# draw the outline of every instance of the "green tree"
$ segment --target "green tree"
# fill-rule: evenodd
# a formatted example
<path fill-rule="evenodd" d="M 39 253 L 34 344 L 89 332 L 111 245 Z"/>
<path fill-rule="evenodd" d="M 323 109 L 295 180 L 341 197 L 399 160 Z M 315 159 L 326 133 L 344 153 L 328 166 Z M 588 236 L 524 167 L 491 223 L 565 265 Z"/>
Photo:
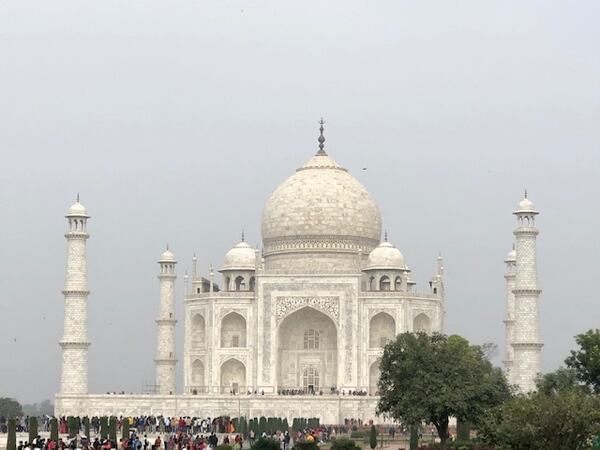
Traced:
<path fill-rule="evenodd" d="M 577 379 L 588 386 L 596 392 L 600 393 L 600 329 L 589 330 L 585 333 L 577 335 L 575 339 L 580 349 L 571 351 L 571 355 L 565 361 L 567 367 L 574 369 L 577 375 Z"/>
<path fill-rule="evenodd" d="M 550 396 L 539 392 L 513 398 L 494 410 L 488 412 L 487 417 L 480 425 L 478 433 L 487 443 L 501 447 L 516 450 L 567 450 L 582 449 L 586 443 L 594 436 L 600 433 L 600 402 L 597 396 L 587 394 L 580 389 L 566 389 Z"/>
<path fill-rule="evenodd" d="M 0 397 L 0 416 L 4 416 L 9 418 L 23 415 L 22 405 L 16 400 L 11 398 L 4 397 Z"/>
<path fill-rule="evenodd" d="M 9 418 L 8 421 L 8 430 L 7 439 L 6 450 L 16 450 L 17 446 L 16 445 L 16 419 L 14 418 Z"/>
<path fill-rule="evenodd" d="M 375 449 L 377 446 L 377 431 L 375 427 L 375 425 L 372 425 L 370 430 L 369 441 L 369 445 L 371 449 Z"/>
<path fill-rule="evenodd" d="M 281 431 L 289 431 L 289 426 L 287 418 L 285 418 L 284 417 L 282 426 L 283 430 Z"/>
<path fill-rule="evenodd" d="M 561 392 L 572 390 L 580 390 L 583 392 L 589 393 L 589 388 L 585 385 L 580 384 L 578 380 L 577 371 L 574 369 L 561 367 L 555 371 L 539 376 L 536 382 L 537 391 L 544 395 L 550 396 L 555 395 Z"/>
<path fill-rule="evenodd" d="M 59 435 L 58 430 L 58 419 L 53 417 L 50 421 L 50 439 L 56 442 L 58 442 Z"/>
<path fill-rule="evenodd" d="M 33 416 L 29 418 L 29 424 L 28 428 L 29 434 L 28 438 L 30 443 L 31 443 L 35 440 L 38 435 L 38 421 L 37 417 Z"/>
<path fill-rule="evenodd" d="M 385 347 L 380 366 L 381 374 L 378 386 L 380 394 L 377 410 L 379 414 L 386 413 L 398 421 L 411 425 L 416 425 L 426 422 L 434 425 L 440 438 L 442 450 L 446 448 L 449 420 L 452 416 L 475 423 L 479 421 L 486 411 L 500 404 L 510 397 L 510 389 L 501 370 L 492 366 L 480 346 L 470 345 L 468 341 L 459 336 L 448 336 L 436 333 L 430 335 L 423 333 L 403 333 Z"/>

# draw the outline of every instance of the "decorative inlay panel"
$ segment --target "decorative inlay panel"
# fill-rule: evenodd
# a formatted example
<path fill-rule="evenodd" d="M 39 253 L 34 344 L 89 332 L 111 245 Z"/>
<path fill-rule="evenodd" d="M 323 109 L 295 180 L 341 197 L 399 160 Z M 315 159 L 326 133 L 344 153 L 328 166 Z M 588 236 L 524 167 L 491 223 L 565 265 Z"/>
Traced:
<path fill-rule="evenodd" d="M 312 307 L 323 312 L 332 318 L 337 325 L 339 321 L 339 297 L 335 296 L 327 296 L 323 297 L 319 296 L 293 296 L 291 297 L 277 297 L 276 302 L 276 309 L 275 313 L 276 317 L 276 323 L 278 324 L 287 316 L 291 313 L 306 306 Z"/>

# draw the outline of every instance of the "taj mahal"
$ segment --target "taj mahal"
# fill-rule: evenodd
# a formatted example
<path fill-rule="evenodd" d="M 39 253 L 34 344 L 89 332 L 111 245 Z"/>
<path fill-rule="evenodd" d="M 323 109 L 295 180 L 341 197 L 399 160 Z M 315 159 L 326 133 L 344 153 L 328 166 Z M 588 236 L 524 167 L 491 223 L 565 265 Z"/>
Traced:
<path fill-rule="evenodd" d="M 363 185 L 326 152 L 322 120 L 317 152 L 278 187 L 267 200 L 262 213 L 262 249 L 253 248 L 243 239 L 226 252 L 221 266 L 201 275 L 195 255 L 189 272 L 176 284 L 178 274 L 175 254 L 168 248 L 158 259 L 157 327 L 154 392 L 132 395 L 89 394 L 88 389 L 88 293 L 86 255 L 88 212 L 78 199 L 68 212 L 64 326 L 60 390 L 55 399 L 56 415 L 101 415 L 236 416 L 319 417 L 322 423 L 342 423 L 344 418 L 383 421 L 375 415 L 380 358 L 385 345 L 401 332 L 443 332 L 445 308 L 444 269 L 441 255 L 431 265 L 431 280 L 425 290 L 417 288 L 402 252 L 382 232 L 382 218 L 378 205 Z M 526 195 L 516 208 L 515 248 L 506 260 L 506 349 L 504 365 L 509 380 L 525 391 L 532 390 L 540 365 L 541 342 L 539 335 L 535 218 L 538 213 Z M 184 326 L 183 359 L 176 360 L 176 326 Z M 183 392 L 176 392 L 176 364 L 183 364 Z"/>

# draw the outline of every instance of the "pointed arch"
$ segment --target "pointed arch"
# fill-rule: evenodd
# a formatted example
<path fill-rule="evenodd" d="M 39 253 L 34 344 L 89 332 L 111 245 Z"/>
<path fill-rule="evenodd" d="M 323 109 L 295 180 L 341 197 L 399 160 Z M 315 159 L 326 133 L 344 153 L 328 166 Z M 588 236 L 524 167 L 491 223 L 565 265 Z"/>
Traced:
<path fill-rule="evenodd" d="M 246 347 L 246 321 L 243 316 L 236 312 L 230 312 L 221 320 L 221 348 L 241 348 Z"/>
<path fill-rule="evenodd" d="M 198 392 L 202 390 L 197 388 L 203 388 L 205 384 L 204 379 L 205 381 L 205 377 L 204 364 L 198 358 L 192 363 L 191 378 L 191 383 Z"/>
<path fill-rule="evenodd" d="M 192 320 L 191 341 L 192 347 L 196 348 L 200 348 L 205 346 L 205 337 L 206 333 L 205 320 L 203 316 L 199 313 L 197 313 L 193 316 Z"/>
<path fill-rule="evenodd" d="M 395 338 L 396 332 L 396 324 L 394 318 L 389 314 L 385 312 L 379 312 L 371 318 L 369 325 L 369 348 L 382 348 Z"/>
<path fill-rule="evenodd" d="M 235 358 L 230 358 L 223 363 L 220 369 L 221 391 L 227 393 L 237 394 L 246 391 L 246 367 L 242 362 Z"/>
<path fill-rule="evenodd" d="M 428 315 L 424 313 L 421 313 L 414 317 L 413 324 L 413 332 L 422 332 L 429 333 L 431 330 L 431 321 Z"/>
<path fill-rule="evenodd" d="M 384 291 L 390 291 L 391 289 L 391 285 L 390 278 L 386 275 L 385 275 L 381 277 L 379 281 L 379 290 Z"/>
<path fill-rule="evenodd" d="M 378 384 L 381 373 L 380 370 L 380 359 L 378 359 L 372 363 L 369 369 L 369 395 L 378 395 Z"/>

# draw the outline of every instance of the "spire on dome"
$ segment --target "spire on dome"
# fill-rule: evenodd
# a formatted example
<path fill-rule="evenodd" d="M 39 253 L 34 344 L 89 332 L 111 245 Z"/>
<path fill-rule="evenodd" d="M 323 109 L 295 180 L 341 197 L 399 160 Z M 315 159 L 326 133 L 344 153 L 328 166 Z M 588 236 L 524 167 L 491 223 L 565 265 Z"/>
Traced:
<path fill-rule="evenodd" d="M 528 193 L 526 188 L 525 187 L 524 194 L 524 198 L 527 199 L 528 197 Z"/>
<path fill-rule="evenodd" d="M 320 126 L 319 131 L 320 129 L 320 135 L 318 139 L 319 145 L 319 150 L 316 155 L 326 156 L 327 154 L 324 150 L 324 146 L 325 138 L 323 133 L 324 131 L 324 126 L 325 122 L 321 116 L 321 118 L 319 122 Z"/>
<path fill-rule="evenodd" d="M 388 235 L 387 228 L 384 233 L 384 242 L 388 242 Z"/>
<path fill-rule="evenodd" d="M 244 230 L 242 230 L 241 235 L 241 242 L 245 242 L 245 235 Z"/>
<path fill-rule="evenodd" d="M 76 200 L 77 203 L 81 202 L 80 201 L 80 197 L 79 193 L 77 193 Z"/>

